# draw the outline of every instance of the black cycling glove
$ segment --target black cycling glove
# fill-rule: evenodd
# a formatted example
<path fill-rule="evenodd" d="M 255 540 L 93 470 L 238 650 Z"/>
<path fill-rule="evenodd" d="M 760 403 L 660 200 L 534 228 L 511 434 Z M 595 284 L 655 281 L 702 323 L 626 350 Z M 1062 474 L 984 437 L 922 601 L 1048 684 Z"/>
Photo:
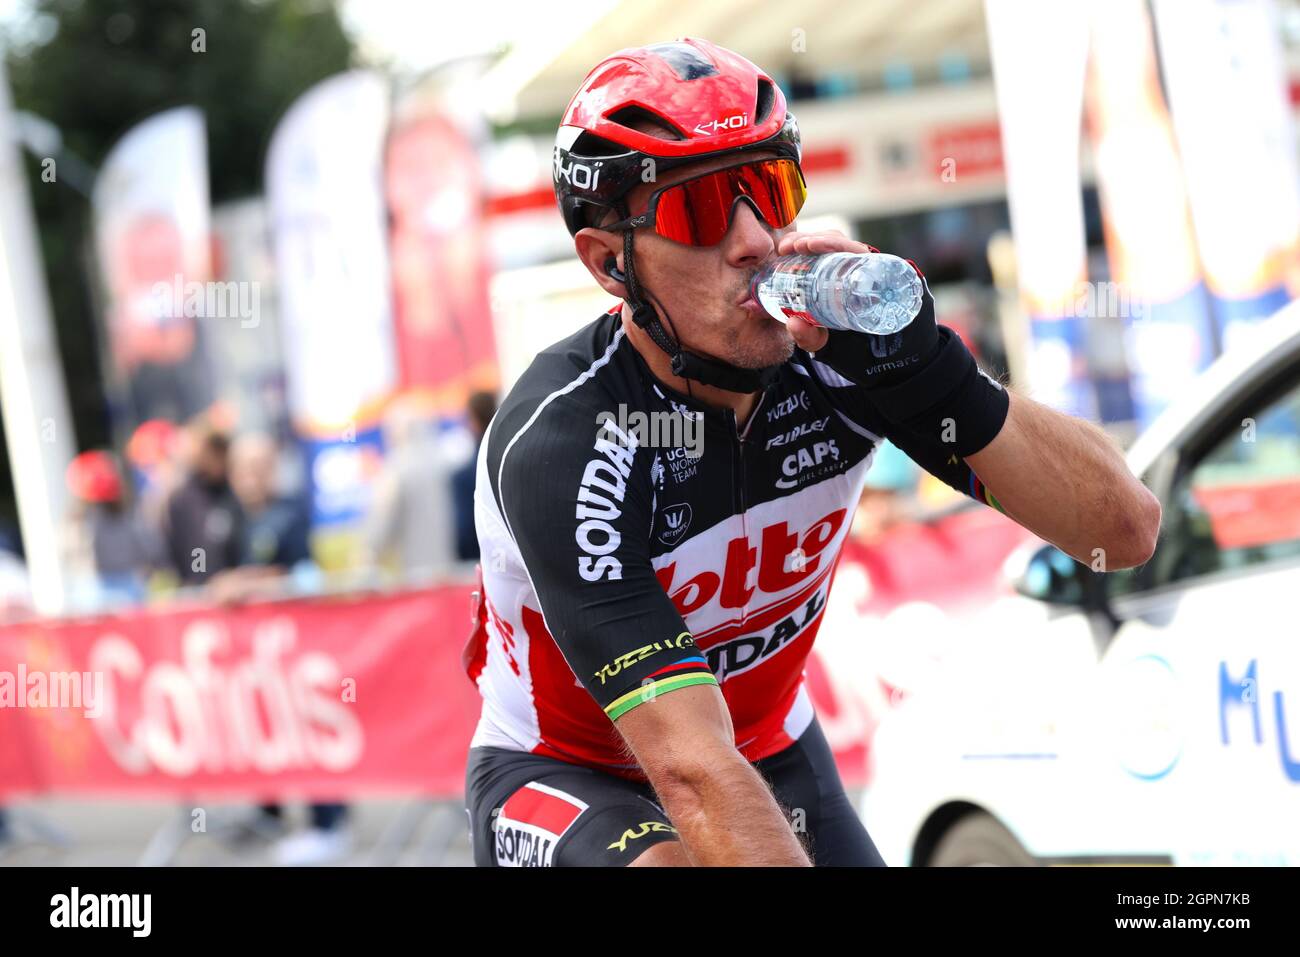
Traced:
<path fill-rule="evenodd" d="M 872 402 L 891 424 L 952 446 L 955 453 L 963 457 L 982 450 L 1000 431 L 1009 409 L 1009 396 L 1001 385 L 980 371 L 970 351 L 952 330 L 937 324 L 931 295 L 924 295 L 919 315 L 899 333 L 885 336 L 830 330 L 828 343 L 813 356 L 845 378 L 863 387 Z"/>

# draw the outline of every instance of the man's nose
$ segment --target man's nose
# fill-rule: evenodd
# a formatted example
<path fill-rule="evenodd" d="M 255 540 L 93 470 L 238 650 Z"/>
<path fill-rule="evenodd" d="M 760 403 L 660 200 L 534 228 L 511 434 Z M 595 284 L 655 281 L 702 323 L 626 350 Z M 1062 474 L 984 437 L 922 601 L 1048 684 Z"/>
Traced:
<path fill-rule="evenodd" d="M 733 206 L 731 221 L 724 242 L 725 255 L 729 264 L 739 267 L 753 266 L 767 259 L 776 248 L 771 230 L 755 211 L 750 202 L 744 197 L 738 197 Z"/>

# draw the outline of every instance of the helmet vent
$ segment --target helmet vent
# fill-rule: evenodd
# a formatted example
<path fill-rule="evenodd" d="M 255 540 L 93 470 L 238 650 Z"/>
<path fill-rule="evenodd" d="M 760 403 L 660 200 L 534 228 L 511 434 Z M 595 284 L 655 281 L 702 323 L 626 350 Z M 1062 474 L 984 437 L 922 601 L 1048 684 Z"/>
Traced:
<path fill-rule="evenodd" d="M 680 129 L 664 118 L 641 106 L 627 106 L 608 114 L 607 119 L 625 127 L 666 140 L 680 140 L 686 138 Z"/>
<path fill-rule="evenodd" d="M 759 78 L 757 86 L 757 93 L 754 125 L 762 124 L 769 117 L 775 98 L 774 86 L 771 81 L 764 78 Z"/>
<path fill-rule="evenodd" d="M 627 152 L 626 147 L 590 133 L 583 131 L 570 146 L 570 152 L 579 156 L 594 157 L 615 156 Z"/>
<path fill-rule="evenodd" d="M 718 68 L 696 47 L 684 41 L 675 41 L 647 45 L 644 49 L 658 56 L 667 62 L 681 80 L 689 81 L 720 74 Z"/>

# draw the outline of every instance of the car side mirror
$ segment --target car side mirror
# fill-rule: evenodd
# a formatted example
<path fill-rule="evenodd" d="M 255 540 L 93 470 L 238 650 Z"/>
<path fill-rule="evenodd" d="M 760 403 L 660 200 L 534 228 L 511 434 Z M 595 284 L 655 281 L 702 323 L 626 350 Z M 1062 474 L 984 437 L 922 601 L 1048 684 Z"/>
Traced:
<path fill-rule="evenodd" d="M 1046 544 L 1031 554 L 1023 571 L 1014 581 L 1015 591 L 1026 597 L 1049 604 L 1057 605 L 1082 606 L 1085 600 L 1085 592 L 1082 574 L 1090 571 L 1054 545 Z"/>

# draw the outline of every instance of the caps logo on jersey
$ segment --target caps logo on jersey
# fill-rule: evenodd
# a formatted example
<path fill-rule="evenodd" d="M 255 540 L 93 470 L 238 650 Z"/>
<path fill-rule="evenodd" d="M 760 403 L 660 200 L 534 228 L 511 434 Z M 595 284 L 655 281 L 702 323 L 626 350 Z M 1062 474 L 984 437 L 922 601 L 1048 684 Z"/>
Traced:
<path fill-rule="evenodd" d="M 815 479 L 825 478 L 842 471 L 847 464 L 847 460 L 841 461 L 841 453 L 834 438 L 829 440 L 815 442 L 809 447 L 803 447 L 785 457 L 782 462 L 781 469 L 784 477 L 777 480 L 774 485 L 780 489 L 788 489 L 797 488 Z"/>
<path fill-rule="evenodd" d="M 587 808 L 587 804 L 570 794 L 534 781 L 528 783 L 511 795 L 497 814 L 493 825 L 496 862 L 501 867 L 538 867 L 551 866 L 556 846 L 561 838 Z"/>
<path fill-rule="evenodd" d="M 689 503 L 682 503 L 666 507 L 662 512 L 664 528 L 659 535 L 659 540 L 665 544 L 674 545 L 681 539 L 689 526 L 692 518 L 692 511 Z"/>

